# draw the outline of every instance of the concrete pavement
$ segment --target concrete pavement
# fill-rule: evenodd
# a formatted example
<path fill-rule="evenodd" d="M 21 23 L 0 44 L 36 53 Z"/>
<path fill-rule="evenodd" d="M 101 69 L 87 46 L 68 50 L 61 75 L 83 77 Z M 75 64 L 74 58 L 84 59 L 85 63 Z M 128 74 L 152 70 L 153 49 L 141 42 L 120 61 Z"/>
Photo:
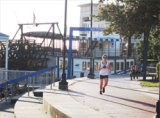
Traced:
<path fill-rule="evenodd" d="M 109 84 L 107 88 L 105 93 L 103 95 L 99 95 L 99 81 L 98 79 L 92 80 L 87 79 L 83 81 L 77 83 L 71 86 L 70 85 L 70 89 L 69 94 L 77 101 L 86 106 L 87 106 L 92 109 L 106 115 L 106 118 L 152 118 L 155 114 L 155 105 L 157 100 L 156 99 L 152 97 L 147 95 L 146 93 L 150 93 L 148 91 L 144 91 L 140 89 L 139 85 L 133 82 L 128 81 L 124 78 L 122 79 L 111 79 L 109 80 Z M 151 93 L 149 94 L 153 94 L 155 93 Z M 76 96 L 81 96 L 79 97 Z"/>
<path fill-rule="evenodd" d="M 10 101 L 5 102 L 7 101 L 0 101 L 0 118 L 13 118 L 14 114 L 13 116 L 14 112 L 14 109 L 13 111 L 14 105 L 10 103 Z"/>
<path fill-rule="evenodd" d="M 90 79 L 84 78 L 69 80 L 69 91 L 65 91 L 61 92 L 60 90 L 53 89 L 55 90 L 45 93 L 44 99 L 45 99 L 44 103 L 48 105 L 49 104 L 49 108 L 54 105 L 53 110 L 56 109 L 56 113 L 61 114 L 59 113 L 64 113 L 62 118 L 66 118 L 70 117 L 75 118 L 87 117 L 91 116 L 93 118 L 147 118 L 152 118 L 155 116 L 156 112 L 156 104 L 158 96 L 158 92 L 153 92 L 146 90 L 140 86 L 140 82 L 138 81 L 130 81 L 129 77 L 127 76 L 112 76 L 109 81 L 109 84 L 106 90 L 106 91 L 107 92 L 102 95 L 99 94 L 99 79 Z M 53 117 L 61 117 L 57 115 L 56 115 Z M 53 112 L 50 114 L 54 114 Z M 80 107 L 76 106 L 79 105 Z M 43 106 L 46 107 L 46 105 Z M 50 102 L 45 102 L 48 101 Z"/>
<path fill-rule="evenodd" d="M 83 78 L 79 78 L 68 80 L 69 84 L 69 91 L 62 91 L 58 89 L 58 83 L 56 83 L 52 90 L 49 85 L 44 91 L 42 99 L 35 97 L 30 92 L 30 97 L 26 94 L 20 98 L 16 104 L 14 109 L 16 118 L 51 118 L 49 117 L 56 118 L 112 118 L 153 118 L 156 113 L 156 104 L 158 97 L 158 90 L 156 87 L 153 92 L 145 88 L 141 87 L 139 81 L 130 81 L 129 76 L 111 76 L 109 80 L 108 86 L 105 93 L 101 95 L 99 93 L 99 79 L 89 79 L 85 77 Z"/>

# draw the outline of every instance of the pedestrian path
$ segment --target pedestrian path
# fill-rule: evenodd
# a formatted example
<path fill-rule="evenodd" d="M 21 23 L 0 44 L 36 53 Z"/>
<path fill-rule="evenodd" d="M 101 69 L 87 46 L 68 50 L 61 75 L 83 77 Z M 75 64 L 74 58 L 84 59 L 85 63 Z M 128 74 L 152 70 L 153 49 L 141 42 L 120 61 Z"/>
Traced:
<path fill-rule="evenodd" d="M 14 110 L 13 109 L 14 105 L 9 102 L 11 101 L 0 101 L 0 118 L 13 118 L 14 117 L 13 113 L 14 115 Z"/>
<path fill-rule="evenodd" d="M 48 115 L 44 113 L 42 107 L 42 103 L 43 99 L 40 97 L 35 97 L 33 94 L 33 92 L 30 92 L 28 96 L 28 93 L 24 94 L 23 96 L 19 98 L 15 105 L 14 110 L 14 118 L 51 118 L 48 116 L 46 116 Z"/>
<path fill-rule="evenodd" d="M 145 91 L 141 89 L 138 83 L 126 80 L 128 79 L 126 78 L 113 79 L 115 78 L 109 80 L 109 84 L 107 88 L 105 93 L 103 95 L 99 95 L 99 80 L 97 79 L 92 80 L 88 79 L 84 79 L 84 80 L 73 85 L 70 88 L 69 94 L 77 101 L 84 105 L 89 107 L 94 110 L 107 115 L 107 118 L 152 118 L 155 114 L 155 110 L 156 106 L 155 106 L 157 99 L 146 94 L 146 92 L 148 93 L 149 91 Z M 150 94 L 155 94 L 151 92 L 150 92 Z M 79 96 L 81 97 L 76 97 Z"/>
<path fill-rule="evenodd" d="M 83 118 L 81 117 L 88 118 L 153 118 L 156 113 L 156 104 L 158 97 L 158 91 L 150 91 L 141 87 L 139 81 L 130 81 L 129 76 L 111 76 L 109 80 L 108 86 L 105 93 L 101 95 L 99 93 L 99 79 L 89 79 L 85 77 L 83 78 L 78 78 L 70 80 L 67 80 L 69 84 L 68 91 L 62 91 L 58 89 L 58 81 L 55 85 L 51 90 L 49 85 L 44 91 L 43 96 L 40 103 L 33 97 L 24 97 L 20 98 L 19 103 L 16 103 L 16 107 L 15 116 L 17 111 L 21 114 L 25 113 L 26 114 L 16 118 L 24 118 L 28 115 L 29 118 L 39 118 L 40 114 L 42 114 L 44 118 L 48 118 L 49 114 L 53 118 Z M 39 114 L 36 117 L 37 114 L 31 115 L 33 111 L 38 111 Z M 20 108 L 21 105 L 24 108 Z"/>

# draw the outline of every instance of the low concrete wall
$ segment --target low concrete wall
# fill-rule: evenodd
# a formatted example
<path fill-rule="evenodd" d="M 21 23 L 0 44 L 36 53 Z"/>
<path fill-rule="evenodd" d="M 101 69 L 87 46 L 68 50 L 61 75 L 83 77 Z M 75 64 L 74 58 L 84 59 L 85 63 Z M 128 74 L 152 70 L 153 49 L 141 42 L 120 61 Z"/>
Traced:
<path fill-rule="evenodd" d="M 43 100 L 43 109 L 45 113 L 49 115 L 53 118 L 72 118 L 66 114 L 58 109 L 52 105 L 47 102 L 50 102 L 44 99 Z"/>

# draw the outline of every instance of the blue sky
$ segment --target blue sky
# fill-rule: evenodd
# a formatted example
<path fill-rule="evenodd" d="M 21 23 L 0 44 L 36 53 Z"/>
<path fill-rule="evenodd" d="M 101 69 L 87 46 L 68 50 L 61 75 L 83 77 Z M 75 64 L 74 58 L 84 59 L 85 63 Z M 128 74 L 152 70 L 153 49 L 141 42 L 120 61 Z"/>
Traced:
<path fill-rule="evenodd" d="M 64 15 L 64 6 L 65 0 L 0 0 L 0 32 L 6 33 L 6 34 L 10 35 L 10 37 L 11 39 L 16 32 L 18 28 L 18 25 L 16 24 L 23 23 L 32 23 L 33 21 L 33 11 L 35 14 L 36 18 L 36 22 L 59 22 L 60 27 L 63 34 Z M 80 13 L 80 9 L 78 6 L 78 5 L 88 3 L 90 3 L 90 0 L 68 0 L 68 12 L 67 27 L 74 26 L 79 26 Z M 27 29 L 32 31 L 32 27 L 31 27 Z M 98 2 L 98 0 L 93 0 L 94 2 Z"/>

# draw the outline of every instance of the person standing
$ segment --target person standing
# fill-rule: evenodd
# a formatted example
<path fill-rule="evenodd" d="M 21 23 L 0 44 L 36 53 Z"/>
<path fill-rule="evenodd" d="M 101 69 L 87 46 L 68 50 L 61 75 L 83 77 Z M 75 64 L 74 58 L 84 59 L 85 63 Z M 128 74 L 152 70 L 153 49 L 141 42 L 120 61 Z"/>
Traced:
<path fill-rule="evenodd" d="M 108 84 L 108 78 L 110 69 L 110 65 L 107 59 L 107 55 L 104 54 L 102 57 L 102 59 L 98 66 L 100 78 L 100 94 L 102 94 L 102 92 L 105 93 L 105 89 Z"/>
<path fill-rule="evenodd" d="M 136 77 L 138 81 L 138 74 L 137 67 L 134 63 L 131 67 L 131 73 L 130 76 L 132 81 L 132 76 L 135 81 L 135 77 Z"/>

